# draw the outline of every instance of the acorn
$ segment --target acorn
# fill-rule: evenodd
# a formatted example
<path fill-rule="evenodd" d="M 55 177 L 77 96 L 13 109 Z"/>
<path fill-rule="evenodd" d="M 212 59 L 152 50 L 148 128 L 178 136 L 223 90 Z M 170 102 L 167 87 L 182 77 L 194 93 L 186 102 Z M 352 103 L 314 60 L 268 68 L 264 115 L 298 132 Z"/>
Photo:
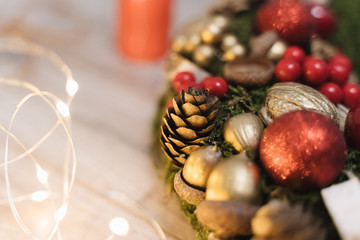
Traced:
<path fill-rule="evenodd" d="M 189 155 L 185 163 L 184 168 L 177 173 L 174 182 L 174 187 L 181 199 L 185 200 L 189 203 L 195 205 L 201 201 L 205 198 L 205 190 L 207 181 L 209 176 L 211 172 L 215 166 L 220 160 L 221 156 L 221 152 L 216 145 L 214 146 L 205 146 L 201 147 Z"/>
<path fill-rule="evenodd" d="M 197 206 L 196 215 L 200 223 L 216 233 L 219 238 L 229 238 L 241 235 L 251 235 L 251 219 L 255 216 L 256 212 L 260 206 L 260 175 L 258 167 L 247 156 L 245 150 L 243 152 L 226 159 L 216 165 L 209 177 L 207 184 L 206 195 L 206 199 Z"/>

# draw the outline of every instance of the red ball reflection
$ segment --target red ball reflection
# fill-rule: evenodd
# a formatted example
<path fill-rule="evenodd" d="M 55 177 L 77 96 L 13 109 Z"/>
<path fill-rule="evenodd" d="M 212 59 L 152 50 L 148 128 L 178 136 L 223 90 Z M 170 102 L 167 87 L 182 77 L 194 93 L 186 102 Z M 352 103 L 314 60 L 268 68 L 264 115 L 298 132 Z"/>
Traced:
<path fill-rule="evenodd" d="M 332 183 L 342 170 L 345 162 L 346 153 L 346 144 L 342 133 L 336 124 L 329 118 L 319 113 L 302 110 L 285 114 L 277 118 L 265 130 L 260 145 L 260 159 L 265 169 L 270 176 L 277 184 L 288 187 L 296 191 L 305 192 L 320 189 Z"/>

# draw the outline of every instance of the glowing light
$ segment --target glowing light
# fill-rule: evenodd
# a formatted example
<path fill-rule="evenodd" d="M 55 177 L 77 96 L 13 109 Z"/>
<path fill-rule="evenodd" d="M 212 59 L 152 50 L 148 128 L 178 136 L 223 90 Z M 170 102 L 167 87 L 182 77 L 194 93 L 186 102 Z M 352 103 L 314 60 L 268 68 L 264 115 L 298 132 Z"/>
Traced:
<path fill-rule="evenodd" d="M 72 97 L 73 96 L 77 93 L 79 87 L 77 82 L 75 80 L 71 79 L 70 78 L 67 82 L 66 86 L 66 90 L 68 94 L 68 95 Z"/>
<path fill-rule="evenodd" d="M 48 198 L 49 196 L 49 192 L 47 191 L 37 191 L 31 194 L 31 199 L 36 202 L 42 202 Z"/>
<path fill-rule="evenodd" d="M 48 182 L 48 173 L 39 166 L 37 164 L 37 177 L 40 183 L 45 184 Z"/>
<path fill-rule="evenodd" d="M 117 235 L 121 236 L 125 236 L 128 234 L 129 228 L 129 224 L 127 220 L 123 218 L 113 218 L 109 223 L 109 227 L 112 232 Z"/>
<path fill-rule="evenodd" d="M 60 115 L 64 116 L 62 117 L 66 117 L 70 116 L 70 112 L 68 107 L 64 102 L 60 101 L 59 101 L 56 106 L 58 111 L 59 111 Z"/>
<path fill-rule="evenodd" d="M 55 219 L 58 223 L 59 222 L 66 216 L 68 208 L 66 205 L 62 205 L 64 206 L 61 206 L 55 214 Z"/>

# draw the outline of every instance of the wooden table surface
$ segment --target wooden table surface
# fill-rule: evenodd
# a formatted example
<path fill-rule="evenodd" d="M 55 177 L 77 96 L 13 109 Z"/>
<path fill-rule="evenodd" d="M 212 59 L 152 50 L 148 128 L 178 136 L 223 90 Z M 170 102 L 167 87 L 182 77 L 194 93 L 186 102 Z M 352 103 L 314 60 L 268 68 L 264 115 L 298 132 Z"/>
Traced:
<path fill-rule="evenodd" d="M 182 214 L 174 198 L 167 199 L 164 186 L 153 164 L 148 147 L 151 136 L 151 123 L 156 110 L 157 100 L 164 87 L 165 81 L 162 71 L 162 61 L 143 64 L 135 63 L 124 59 L 114 46 L 115 1 L 87 0 L 66 1 L 26 0 L 0 0 L 1 15 L 0 20 L 1 37 L 10 33 L 20 35 L 43 45 L 57 52 L 70 67 L 79 85 L 79 90 L 71 106 L 73 139 L 76 147 L 77 165 L 76 181 L 72 193 L 68 212 L 61 224 L 61 238 L 56 236 L 52 239 L 107 239 L 111 234 L 108 224 L 113 217 L 125 217 L 131 226 L 127 237 L 115 237 L 112 239 L 159 239 L 154 230 L 144 218 L 144 213 L 158 221 L 166 234 L 167 239 L 190 239 L 194 237 L 194 233 Z M 53 76 L 54 68 L 45 64 L 6 54 L 1 54 L 0 64 L 4 66 L 13 66 L 7 76 L 22 78 L 41 87 L 57 90 L 65 88 L 65 81 Z M 205 9 L 213 0 L 174 0 L 171 30 L 172 37 L 184 23 L 206 13 Z M 33 173 L 27 163 L 13 168 L 12 177 L 14 194 L 28 192 L 32 187 L 29 180 Z M 8 214 L 0 214 L 0 239 L 12 230 L 16 231 L 17 226 L 9 212 L 9 204 L 1 204 L 0 209 Z M 49 179 L 59 182 L 62 178 L 62 164 L 50 158 L 43 159 L 45 166 L 53 167 Z M 25 123 L 19 123 L 17 134 L 35 136 L 41 126 L 30 126 Z M 32 227 L 39 229 L 46 224 L 35 213 L 26 217 Z M 4 110 L 14 95 L 1 93 L 1 105 Z M 43 113 L 35 106 L 27 106 L 27 110 L 40 118 Z M 1 170 L 1 197 L 6 198 L 2 169 Z M 10 113 L 1 115 L 0 120 L 9 123 Z M 47 152 L 57 153 L 58 148 L 56 140 L 54 145 Z M 27 239 L 18 232 L 14 238 L 9 237 L 4 239 Z M 140 209 L 140 213 L 135 212 Z"/>

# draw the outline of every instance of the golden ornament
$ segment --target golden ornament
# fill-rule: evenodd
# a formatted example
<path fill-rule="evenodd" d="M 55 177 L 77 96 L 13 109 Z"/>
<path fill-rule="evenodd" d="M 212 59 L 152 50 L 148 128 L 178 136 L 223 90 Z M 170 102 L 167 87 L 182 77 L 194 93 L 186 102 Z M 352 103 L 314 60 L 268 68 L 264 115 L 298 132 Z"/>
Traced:
<path fill-rule="evenodd" d="M 223 160 L 215 166 L 208 179 L 206 190 L 206 200 L 224 201 L 228 201 L 232 200 L 237 201 L 241 201 L 251 203 L 258 203 L 260 196 L 260 175 L 258 167 L 247 156 L 245 150 L 243 152 Z"/>
<path fill-rule="evenodd" d="M 180 53 L 184 51 L 186 42 L 187 42 L 187 37 L 184 35 L 180 35 L 176 37 L 174 41 L 173 41 L 171 45 L 171 49 L 175 52 L 176 52 Z"/>
<path fill-rule="evenodd" d="M 205 200 L 200 202 L 196 210 L 196 216 L 200 223 L 205 226 L 209 229 L 215 232 L 216 236 L 221 239 L 225 239 L 235 237 L 241 235 L 252 235 L 251 226 L 251 220 L 255 215 L 260 206 L 257 205 L 239 201 L 213 201 Z"/>
<path fill-rule="evenodd" d="M 238 43 L 231 47 L 227 50 L 225 52 L 222 57 L 222 60 L 225 61 L 234 61 L 234 60 L 245 56 L 246 54 L 246 49 L 243 45 Z"/>
<path fill-rule="evenodd" d="M 284 53 L 288 46 L 283 40 L 277 40 L 272 46 L 268 52 L 267 51 L 266 57 L 273 61 L 279 61 Z"/>
<path fill-rule="evenodd" d="M 260 87 L 267 84 L 271 80 L 274 70 L 274 65 L 269 59 L 265 58 L 249 58 L 243 57 L 245 58 L 240 58 L 230 62 L 226 63 L 224 67 L 224 76 L 226 80 L 232 83 L 237 84 L 249 88 Z"/>
<path fill-rule="evenodd" d="M 186 182 L 193 186 L 205 189 L 208 178 L 215 165 L 219 162 L 222 155 L 217 146 L 204 146 L 195 151 L 190 154 L 185 163 L 183 170 L 183 177 Z"/>
<path fill-rule="evenodd" d="M 204 43 L 211 44 L 218 42 L 222 37 L 224 31 L 218 26 L 214 24 L 211 24 L 205 28 L 201 33 L 201 38 Z"/>
<path fill-rule="evenodd" d="M 183 166 L 188 156 L 194 151 L 201 147 L 208 138 L 211 131 L 214 127 L 218 111 L 219 99 L 213 95 L 209 95 L 208 91 L 202 88 L 189 87 L 187 92 L 183 91 L 173 99 L 173 107 L 167 108 L 165 116 L 163 118 L 163 123 L 161 127 L 161 142 L 164 153 L 171 159 L 176 166 L 181 167 Z"/>
<path fill-rule="evenodd" d="M 230 21 L 230 20 L 227 16 L 220 14 L 216 15 L 215 15 L 211 17 L 210 22 L 216 25 L 217 26 L 223 31 L 227 29 L 229 25 Z"/>
<path fill-rule="evenodd" d="M 278 117 L 286 113 L 297 110 L 305 110 L 314 111 L 323 114 L 333 120 L 337 124 L 339 123 L 338 112 L 334 104 L 333 104 L 322 94 L 316 90 L 311 87 L 298 83 L 286 82 L 288 83 L 277 83 L 267 90 L 264 106 L 259 110 L 259 116 L 263 122 L 267 125 L 273 121 L 273 119 Z"/>
<path fill-rule="evenodd" d="M 240 152 L 244 150 L 250 150 L 251 154 L 256 154 L 262 134 L 264 130 L 264 126 L 259 117 L 254 114 L 250 113 L 245 113 L 237 115 L 232 117 L 225 122 L 224 129 L 224 139 L 228 142 L 230 142 L 237 151 Z"/>
<path fill-rule="evenodd" d="M 199 33 L 194 33 L 190 35 L 189 35 L 186 42 L 184 47 L 184 51 L 187 53 L 192 53 L 201 43 L 201 37 Z"/>
<path fill-rule="evenodd" d="M 238 42 L 238 41 L 235 35 L 231 34 L 225 34 L 223 38 L 222 37 L 221 47 L 223 51 L 225 51 L 229 49 L 233 46 L 239 43 Z"/>
<path fill-rule="evenodd" d="M 196 63 L 202 66 L 207 66 L 215 56 L 216 52 L 216 51 L 213 46 L 207 45 L 199 45 L 195 50 L 193 54 L 193 58 Z"/>

